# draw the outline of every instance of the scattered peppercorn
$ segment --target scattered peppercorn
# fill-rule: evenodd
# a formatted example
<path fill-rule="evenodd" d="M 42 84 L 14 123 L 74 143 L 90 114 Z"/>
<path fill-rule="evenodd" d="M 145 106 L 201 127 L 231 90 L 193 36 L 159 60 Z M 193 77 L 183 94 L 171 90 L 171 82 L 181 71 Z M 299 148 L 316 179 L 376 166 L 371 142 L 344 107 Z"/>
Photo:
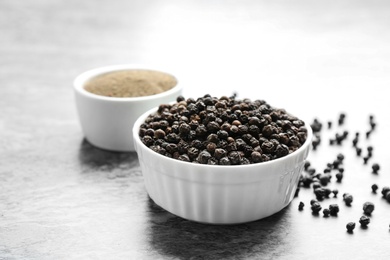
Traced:
<path fill-rule="evenodd" d="M 377 193 L 376 192 L 378 189 L 378 185 L 377 184 L 373 184 L 371 187 L 373 193 Z"/>
<path fill-rule="evenodd" d="M 390 193 L 390 187 L 386 186 L 384 187 L 383 187 L 381 192 L 384 198 L 385 196 L 386 198 L 386 195 L 389 191 Z"/>
<path fill-rule="evenodd" d="M 338 191 L 339 190 L 335 189 L 333 190 L 332 191 L 333 195 L 334 193 L 334 197 L 337 197 L 338 193 Z"/>
<path fill-rule="evenodd" d="M 350 206 L 353 201 L 353 196 L 351 194 L 347 193 L 343 194 L 343 199 L 348 207 L 349 206 Z"/>
<path fill-rule="evenodd" d="M 345 157 L 343 154 L 339 153 L 337 156 L 337 161 L 338 159 L 341 163 L 344 159 Z"/>
<path fill-rule="evenodd" d="M 330 204 L 329 207 L 330 215 L 334 216 L 338 216 L 337 215 L 339 211 L 339 206 L 336 204 Z"/>
<path fill-rule="evenodd" d="M 318 119 L 314 119 L 311 125 L 310 125 L 314 133 L 319 132 L 320 132 L 322 128 L 322 124 Z"/>
<path fill-rule="evenodd" d="M 337 182 L 341 182 L 343 178 L 343 172 L 339 172 L 335 174 L 335 175 Z"/>
<path fill-rule="evenodd" d="M 389 202 L 390 202 L 390 191 L 388 191 L 385 195 L 385 199 Z"/>
<path fill-rule="evenodd" d="M 305 205 L 302 201 L 299 203 L 298 209 L 300 210 L 304 210 L 303 209 Z"/>
<path fill-rule="evenodd" d="M 315 180 L 317 181 L 313 181 L 312 187 L 314 191 L 318 188 L 322 188 L 321 183 L 320 185 L 319 181 Z"/>
<path fill-rule="evenodd" d="M 360 223 L 362 227 L 367 227 L 370 222 L 370 218 L 364 215 L 359 219 L 359 223 Z"/>
<path fill-rule="evenodd" d="M 354 139 L 352 141 L 353 147 L 356 147 L 358 143 L 359 139 L 359 132 L 356 132 L 355 135 Z"/>
<path fill-rule="evenodd" d="M 315 168 L 311 168 L 311 167 L 307 169 L 307 172 L 311 175 L 315 174 L 316 170 Z"/>
<path fill-rule="evenodd" d="M 374 174 L 378 173 L 378 172 L 380 168 L 379 164 L 378 163 L 374 163 L 372 166 L 373 173 L 376 173 Z"/>
<path fill-rule="evenodd" d="M 374 211 L 375 207 L 373 203 L 371 202 L 365 202 L 363 205 L 363 210 L 365 214 L 369 215 Z"/>
<path fill-rule="evenodd" d="M 355 222 L 350 222 L 348 223 L 347 223 L 346 227 L 348 232 L 351 233 L 352 233 L 355 228 L 356 225 Z"/>
<path fill-rule="evenodd" d="M 314 188 L 314 193 L 316 196 L 317 200 L 319 200 L 319 201 L 324 199 L 326 195 L 326 192 L 324 188 L 320 187 L 315 189 Z"/>
<path fill-rule="evenodd" d="M 356 152 L 357 156 L 360 156 L 362 152 L 362 149 L 358 147 L 356 147 Z"/>
<path fill-rule="evenodd" d="M 314 140 L 313 138 L 312 145 L 313 150 L 316 150 L 318 145 L 320 144 L 320 138 L 315 138 Z"/>
<path fill-rule="evenodd" d="M 323 208 L 323 213 L 324 217 L 328 217 L 330 215 L 331 211 L 329 209 L 325 208 L 324 210 Z"/>
<path fill-rule="evenodd" d="M 340 113 L 338 120 L 338 124 L 341 125 L 345 124 L 344 123 L 345 117 L 346 117 L 345 113 Z"/>
<path fill-rule="evenodd" d="M 312 213 L 317 215 L 321 210 L 322 208 L 319 202 L 315 201 L 316 202 L 313 202 L 311 206 L 312 212 Z"/>
<path fill-rule="evenodd" d="M 366 156 L 371 157 L 372 157 L 373 153 L 373 147 L 372 146 L 368 146 L 367 149 L 368 155 Z"/>
<path fill-rule="evenodd" d="M 319 180 L 321 184 L 321 185 L 325 186 L 330 182 L 331 176 L 332 175 L 326 174 L 321 174 L 319 178 Z"/>
<path fill-rule="evenodd" d="M 311 163 L 309 161 L 305 161 L 304 165 L 304 169 L 306 172 L 309 167 L 310 167 Z"/>
<path fill-rule="evenodd" d="M 369 159 L 371 158 L 369 156 L 365 156 L 364 158 L 363 156 L 363 160 L 364 164 L 367 164 Z"/>

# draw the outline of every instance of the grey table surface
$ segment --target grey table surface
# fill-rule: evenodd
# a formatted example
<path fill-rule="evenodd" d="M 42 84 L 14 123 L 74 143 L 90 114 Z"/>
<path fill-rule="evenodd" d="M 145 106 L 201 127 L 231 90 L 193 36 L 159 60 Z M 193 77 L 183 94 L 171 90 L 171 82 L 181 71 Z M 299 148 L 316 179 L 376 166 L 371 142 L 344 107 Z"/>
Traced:
<path fill-rule="evenodd" d="M 375 183 L 381 188 L 390 185 L 389 134 L 390 130 L 388 90 L 390 79 L 390 3 L 386 1 L 311 1 L 307 0 L 289 1 L 217 1 L 145 1 L 1 0 L 0 9 L 0 259 L 346 259 L 390 259 L 390 204 L 378 193 L 371 193 L 371 185 Z M 321 201 L 323 207 L 336 202 L 341 209 L 337 217 L 312 216 L 309 204 L 314 195 L 310 188 L 301 188 L 297 197 L 282 211 L 265 219 L 238 225 L 206 225 L 179 218 L 159 207 L 147 196 L 136 153 L 117 153 L 97 149 L 84 140 L 74 103 L 72 81 L 80 73 L 91 68 L 122 63 L 154 65 L 166 68 L 174 73 L 184 87 L 184 97 L 197 97 L 209 94 L 216 96 L 229 95 L 236 92 L 238 96 L 265 100 L 272 105 L 283 108 L 310 122 L 317 118 L 323 123 L 320 146 L 311 152 L 308 159 L 319 173 L 341 153 L 345 156 L 343 181 L 338 183 L 332 178 L 329 188 L 338 190 L 340 195 Z M 368 229 L 361 228 L 358 222 L 363 213 L 362 206 L 367 200 L 376 204 Z M 341 145 L 330 145 L 329 140 L 342 131 L 349 131 L 348 139 Z M 356 132 L 360 133 L 359 144 L 364 154 L 359 157 L 352 146 L 352 139 Z M 367 140 L 366 136 L 370 114 L 378 125 Z M 342 200 L 342 193 L 351 193 L 355 199 L 349 208 Z M 368 146 L 374 147 L 372 158 L 365 165 L 362 160 Z M 358 224 L 352 235 L 346 232 L 345 225 L 352 220 Z M 336 123 L 340 113 L 346 113 L 346 122 L 341 126 Z M 379 174 L 372 174 L 372 163 L 380 163 Z M 297 210 L 300 200 L 306 205 L 303 211 Z M 333 123 L 332 128 L 326 128 L 329 121 Z"/>

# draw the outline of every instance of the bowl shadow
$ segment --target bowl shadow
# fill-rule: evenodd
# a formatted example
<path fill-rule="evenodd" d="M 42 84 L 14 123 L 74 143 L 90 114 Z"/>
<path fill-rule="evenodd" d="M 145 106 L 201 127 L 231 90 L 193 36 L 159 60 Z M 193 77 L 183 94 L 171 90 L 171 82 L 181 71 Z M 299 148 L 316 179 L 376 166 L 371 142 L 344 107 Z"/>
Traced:
<path fill-rule="evenodd" d="M 78 159 L 80 164 L 82 168 L 82 173 L 94 172 L 98 170 L 101 171 L 111 171 L 117 169 L 129 170 L 130 169 L 139 167 L 138 157 L 136 152 L 117 152 L 105 150 L 96 147 L 91 144 L 84 138 L 81 143 L 78 154 Z"/>
<path fill-rule="evenodd" d="M 257 259 L 271 259 L 278 256 L 287 255 L 292 242 L 287 237 L 290 228 L 289 211 L 289 206 L 277 213 L 269 217 L 256 221 L 242 224 L 230 225 L 217 225 L 205 224 L 187 220 L 172 214 L 168 212 L 159 206 L 150 198 L 147 202 L 148 241 L 151 247 L 161 255 L 168 257 L 182 259 L 243 259 L 255 257 Z"/>

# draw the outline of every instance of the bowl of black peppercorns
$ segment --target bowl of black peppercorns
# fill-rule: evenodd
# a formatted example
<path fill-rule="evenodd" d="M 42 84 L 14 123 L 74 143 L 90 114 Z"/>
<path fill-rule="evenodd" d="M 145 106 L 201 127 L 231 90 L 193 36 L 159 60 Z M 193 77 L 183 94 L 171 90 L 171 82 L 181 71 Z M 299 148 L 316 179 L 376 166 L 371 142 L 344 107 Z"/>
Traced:
<path fill-rule="evenodd" d="M 310 126 L 297 117 L 290 114 L 284 109 L 274 108 L 263 100 L 240 99 L 235 96 L 222 96 L 218 98 L 207 94 L 199 98 L 186 98 L 179 96 L 174 103 L 163 104 L 141 115 L 133 126 L 133 137 L 146 189 L 150 197 L 157 205 L 174 214 L 189 220 L 212 224 L 236 224 L 258 220 L 277 213 L 289 204 L 294 196 L 302 170 L 310 149 L 313 135 Z"/>

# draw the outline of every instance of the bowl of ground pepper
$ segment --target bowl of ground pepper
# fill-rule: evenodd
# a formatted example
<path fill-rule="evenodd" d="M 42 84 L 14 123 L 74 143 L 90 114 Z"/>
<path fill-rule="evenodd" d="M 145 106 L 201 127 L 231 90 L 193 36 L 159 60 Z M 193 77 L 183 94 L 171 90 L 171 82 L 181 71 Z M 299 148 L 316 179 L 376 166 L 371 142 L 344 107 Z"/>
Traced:
<path fill-rule="evenodd" d="M 289 204 L 294 196 L 303 167 L 309 152 L 313 134 L 311 128 L 305 122 L 281 109 L 274 108 L 262 100 L 239 99 L 223 96 L 219 98 L 206 95 L 197 99 L 178 97 L 175 103 L 163 104 L 146 112 L 135 122 L 133 130 L 134 141 L 144 179 L 146 191 L 154 202 L 166 210 L 183 218 L 203 223 L 216 224 L 236 224 L 258 220 L 277 213 Z"/>
<path fill-rule="evenodd" d="M 97 147 L 108 150 L 125 152 L 134 151 L 134 147 L 132 135 L 133 125 L 137 118 L 146 111 L 162 103 L 169 102 L 173 102 L 182 93 L 182 87 L 175 76 L 162 70 L 141 65 L 129 64 L 115 65 L 97 68 L 81 73 L 74 81 L 74 89 L 76 105 L 80 123 L 85 137 L 90 143 Z"/>

